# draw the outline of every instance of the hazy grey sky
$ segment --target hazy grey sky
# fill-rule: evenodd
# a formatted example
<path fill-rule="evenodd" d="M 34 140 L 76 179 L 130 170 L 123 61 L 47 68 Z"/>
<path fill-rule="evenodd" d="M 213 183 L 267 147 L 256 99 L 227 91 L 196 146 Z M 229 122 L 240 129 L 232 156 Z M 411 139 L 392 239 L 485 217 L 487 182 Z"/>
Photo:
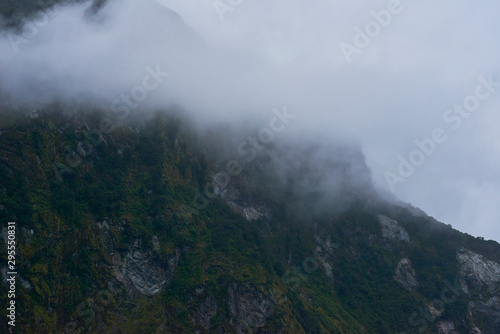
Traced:
<path fill-rule="evenodd" d="M 500 241 L 500 83 L 500 39 L 500 2 L 491 0 L 398 1 L 270 0 L 150 0 L 110 1 L 97 17 L 84 16 L 86 4 L 53 10 L 20 40 L 12 35 L 0 37 L 0 87 L 25 99 L 56 94 L 67 96 L 93 94 L 112 104 L 114 100 L 143 82 L 148 68 L 170 73 L 157 88 L 150 90 L 143 105 L 179 101 L 205 121 L 238 119 L 243 115 L 265 116 L 274 107 L 286 105 L 300 117 L 298 132 L 323 134 L 342 133 L 359 138 L 376 184 L 438 219 L 470 234 Z M 187 31 L 166 7 L 178 13 L 193 32 Z M 415 166 L 402 168 L 400 156 Z"/>

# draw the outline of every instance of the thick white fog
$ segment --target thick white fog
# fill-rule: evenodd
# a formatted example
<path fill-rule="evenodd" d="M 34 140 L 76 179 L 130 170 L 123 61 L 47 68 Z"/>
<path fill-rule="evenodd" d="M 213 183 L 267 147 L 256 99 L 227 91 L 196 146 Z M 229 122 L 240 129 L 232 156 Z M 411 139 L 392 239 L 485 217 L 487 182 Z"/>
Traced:
<path fill-rule="evenodd" d="M 55 97 L 65 99 L 93 97 L 113 109 L 135 111 L 159 105 L 180 104 L 204 123 L 245 119 L 270 119 L 274 108 L 286 106 L 298 119 L 287 130 L 289 135 L 308 137 L 319 135 L 329 138 L 342 134 L 359 140 L 377 186 L 422 209 L 435 218 L 470 234 L 500 241 L 500 98 L 500 19 L 500 2 L 491 0 L 472 2 L 464 0 L 422 1 L 246 0 L 126 0 L 110 2 L 95 15 L 88 13 L 88 3 L 54 8 L 44 13 L 21 33 L 3 33 L 0 38 L 0 89 L 5 95 L 30 104 L 44 103 Z"/>

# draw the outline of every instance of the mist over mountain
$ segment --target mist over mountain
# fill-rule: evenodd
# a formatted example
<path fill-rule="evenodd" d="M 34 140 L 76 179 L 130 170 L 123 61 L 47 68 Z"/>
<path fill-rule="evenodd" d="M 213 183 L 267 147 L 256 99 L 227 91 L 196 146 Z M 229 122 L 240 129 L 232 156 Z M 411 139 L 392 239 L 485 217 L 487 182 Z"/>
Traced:
<path fill-rule="evenodd" d="M 498 62 L 496 3 L 488 0 L 476 8 L 464 1 L 437 4 L 426 2 L 336 2 L 288 0 L 256 1 L 46 1 L 4 2 L 0 7 L 0 210 L 5 247 L 1 249 L 2 290 L 16 293 L 0 295 L 1 305 L 16 305 L 0 324 L 0 332 L 19 333 L 395 333 L 494 334 L 500 327 L 500 271 L 499 188 L 497 152 Z"/>
<path fill-rule="evenodd" d="M 46 2 L 33 26 L 27 23 L 23 33 L 6 32 L 0 41 L 2 58 L 1 79 L 2 90 L 25 103 L 45 103 L 55 98 L 99 101 L 110 108 L 116 99 L 121 100 L 148 76 L 147 67 L 170 75 L 156 88 L 138 96 L 141 108 L 179 104 L 204 124 L 226 121 L 237 123 L 244 119 L 267 118 L 272 109 L 286 105 L 300 117 L 300 134 L 320 134 L 327 138 L 330 134 L 351 137 L 360 142 L 377 187 L 388 190 L 404 200 L 425 209 L 434 216 L 474 235 L 488 235 L 498 240 L 499 199 L 498 168 L 498 148 L 495 129 L 498 105 L 497 62 L 499 51 L 495 33 L 497 3 L 489 0 L 476 8 L 464 1 L 442 3 L 444 14 L 438 14 L 430 2 L 400 3 L 379 32 L 359 47 L 363 39 L 358 32 L 387 13 L 390 4 L 381 0 L 369 4 L 358 1 L 347 4 L 319 1 L 305 5 L 300 1 L 246 2 L 225 6 L 216 1 L 201 4 L 191 1 L 127 1 L 101 2 Z M 399 173 L 403 158 L 408 162 L 412 153 L 421 149 L 414 143 L 432 138 L 433 129 L 443 129 L 442 140 L 429 156 L 421 157 L 408 173 Z M 473 113 L 457 109 L 481 83 L 479 76 L 490 83 L 491 93 L 483 87 L 479 92 L 490 94 Z M 126 108 L 136 111 L 134 98 Z M 345 52 L 347 43 L 358 51 Z M 460 17 L 467 17 L 466 24 L 459 24 Z M 115 104 L 115 108 L 124 109 L 123 104 Z M 471 161 L 482 161 L 471 166 Z"/>

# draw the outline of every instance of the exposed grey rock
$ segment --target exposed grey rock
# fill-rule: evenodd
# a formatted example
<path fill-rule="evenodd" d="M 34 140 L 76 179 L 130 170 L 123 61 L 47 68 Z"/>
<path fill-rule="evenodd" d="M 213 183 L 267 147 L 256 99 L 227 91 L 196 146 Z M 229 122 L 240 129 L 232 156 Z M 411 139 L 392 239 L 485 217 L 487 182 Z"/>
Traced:
<path fill-rule="evenodd" d="M 153 248 L 155 251 L 159 251 L 160 249 L 160 243 L 158 238 L 155 234 L 152 238 L 152 242 Z"/>
<path fill-rule="evenodd" d="M 16 276 L 16 277 L 20 282 L 23 287 L 28 290 L 32 288 L 32 284 L 27 280 L 20 274 L 18 273 Z M 7 283 L 7 281 L 6 280 L 10 277 L 7 274 L 9 271 L 7 266 L 0 268 L 1 275 L 2 273 L 2 279 L 3 283 Z"/>
<path fill-rule="evenodd" d="M 323 238 L 319 235 L 315 235 L 315 240 L 317 244 L 314 255 L 315 259 L 319 261 L 325 271 L 325 274 L 331 279 L 333 279 L 332 265 L 329 261 L 330 257 L 334 252 L 340 245 L 332 242 L 329 234 L 327 238 Z"/>
<path fill-rule="evenodd" d="M 233 283 L 229 288 L 229 308 L 231 315 L 231 323 L 236 330 L 237 333 L 243 333 L 252 332 L 256 329 L 265 325 L 267 318 L 271 315 L 272 307 L 271 301 L 263 294 L 250 284 L 247 284 L 243 286 Z"/>
<path fill-rule="evenodd" d="M 24 277 L 18 276 L 22 286 L 27 289 L 31 289 L 32 287 L 31 283 L 23 278 Z"/>
<path fill-rule="evenodd" d="M 396 268 L 395 273 L 394 279 L 402 285 L 406 289 L 410 291 L 419 285 L 416 277 L 416 273 L 414 269 L 410 260 L 404 257 L 398 264 Z"/>
<path fill-rule="evenodd" d="M 481 322 L 488 324 L 488 327 L 483 328 L 485 333 L 495 333 L 500 326 L 500 265 L 493 261 L 488 260 L 484 256 L 462 248 L 457 254 L 457 259 L 459 263 L 460 277 L 460 284 L 469 296 L 478 296 L 469 302 L 469 313 L 473 320 L 481 319 Z M 471 331 L 471 333 L 482 333 L 475 331 Z"/>
<path fill-rule="evenodd" d="M 240 214 L 248 221 L 256 220 L 264 217 L 268 213 L 267 209 L 261 206 L 249 205 L 247 200 L 242 199 L 239 191 L 232 185 L 228 183 L 228 174 L 225 172 L 219 172 L 213 176 L 212 180 L 212 184 L 215 190 L 215 193 L 218 195 L 230 206 L 232 210 Z"/>
<path fill-rule="evenodd" d="M 500 298 L 496 296 L 485 301 L 478 301 L 469 303 L 469 312 L 472 316 L 473 319 L 480 319 L 490 325 L 491 327 L 485 329 L 485 333 L 489 333 L 493 330 L 500 328 Z"/>
<path fill-rule="evenodd" d="M 23 236 L 26 242 L 26 243 L 30 244 L 34 237 L 34 231 L 33 229 L 29 229 L 24 227 L 21 228 L 22 234 Z"/>
<path fill-rule="evenodd" d="M 240 214 L 248 221 L 250 221 L 258 219 L 264 216 L 264 214 L 262 211 L 250 206 L 239 205 L 232 201 L 226 200 L 226 203 L 230 206 L 233 211 Z"/>
<path fill-rule="evenodd" d="M 441 321 L 437 323 L 438 331 L 439 334 L 459 334 L 455 329 L 455 327 L 453 323 L 449 321 Z"/>
<path fill-rule="evenodd" d="M 331 279 L 333 279 L 332 266 L 331 264 L 327 262 L 325 257 L 317 257 L 317 258 L 323 267 L 325 271 L 325 274 Z M 321 253 L 321 247 L 319 246 L 317 246 L 316 251 L 317 255 Z"/>
<path fill-rule="evenodd" d="M 202 327 L 207 330 L 209 330 L 211 326 L 211 320 L 217 313 L 217 303 L 215 299 L 210 295 L 208 295 L 205 300 L 196 310 L 193 315 L 194 320 L 196 324 Z"/>
<path fill-rule="evenodd" d="M 263 213 L 259 212 L 259 211 L 252 207 L 244 207 L 243 210 L 243 215 L 245 218 L 245 219 L 249 221 L 258 219 L 262 217 L 263 215 Z"/>
<path fill-rule="evenodd" d="M 461 281 L 466 285 L 468 282 L 473 288 L 485 293 L 494 294 L 500 292 L 500 265 L 493 261 L 488 260 L 481 255 L 465 249 L 461 249 L 457 254 L 457 258 L 460 267 Z"/>
<path fill-rule="evenodd" d="M 162 289 L 171 279 L 180 257 L 180 251 L 176 248 L 176 254 L 170 258 L 163 260 L 154 257 L 151 253 L 141 249 L 142 242 L 138 239 L 134 243 L 132 248 L 123 256 L 119 253 L 110 253 L 112 257 L 113 268 L 116 279 L 129 288 L 133 287 L 138 290 L 141 294 L 150 296 L 159 293 Z M 112 249 L 114 248 L 111 244 L 109 247 Z"/>
<path fill-rule="evenodd" d="M 176 268 L 180 258 L 180 252 L 177 248 L 176 250 L 176 254 L 170 258 L 168 260 L 169 267 L 172 268 L 172 273 L 175 268 Z"/>
<path fill-rule="evenodd" d="M 400 226 L 398 222 L 388 217 L 381 215 L 377 215 L 382 228 L 382 233 L 383 237 L 396 241 L 401 241 L 409 243 L 410 239 L 408 234 L 404 228 Z"/>
<path fill-rule="evenodd" d="M 117 253 L 113 258 L 114 269 L 116 277 L 119 281 L 126 285 L 132 284 L 139 292 L 145 295 L 153 295 L 158 293 L 166 282 L 167 276 L 165 269 L 152 262 L 149 258 L 147 253 L 140 251 L 128 252 L 123 259 Z"/>

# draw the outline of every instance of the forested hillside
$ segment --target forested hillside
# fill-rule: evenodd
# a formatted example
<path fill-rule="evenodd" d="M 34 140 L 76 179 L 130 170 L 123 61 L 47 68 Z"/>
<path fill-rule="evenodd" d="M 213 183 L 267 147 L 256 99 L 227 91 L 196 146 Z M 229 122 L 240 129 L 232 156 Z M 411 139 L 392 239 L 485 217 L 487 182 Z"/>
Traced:
<path fill-rule="evenodd" d="M 348 172 L 354 168 L 362 179 L 363 156 L 349 147 L 322 145 L 296 149 L 290 158 L 283 153 L 286 147 L 276 141 L 251 162 L 240 161 L 241 170 L 225 182 L 222 173 L 233 148 L 223 144 L 224 132 L 198 133 L 182 112 L 156 112 L 149 120 L 130 120 L 114 128 L 103 128 L 104 113 L 75 110 L 56 103 L 42 110 L 26 112 L 7 110 L 0 112 L 0 212 L 5 221 L 17 221 L 18 231 L 18 333 L 205 333 L 437 333 L 440 328 L 454 328 L 457 333 L 495 333 L 499 327 L 500 245 L 458 232 L 414 210 L 379 199 L 365 182 L 354 182 Z M 325 180 L 317 171 L 325 169 L 344 180 L 337 198 L 320 192 L 312 180 Z M 275 167 L 289 164 L 295 160 L 295 168 L 279 170 Z M 326 160 L 311 159 L 321 151 Z M 208 152 L 227 152 L 216 157 Z"/>

